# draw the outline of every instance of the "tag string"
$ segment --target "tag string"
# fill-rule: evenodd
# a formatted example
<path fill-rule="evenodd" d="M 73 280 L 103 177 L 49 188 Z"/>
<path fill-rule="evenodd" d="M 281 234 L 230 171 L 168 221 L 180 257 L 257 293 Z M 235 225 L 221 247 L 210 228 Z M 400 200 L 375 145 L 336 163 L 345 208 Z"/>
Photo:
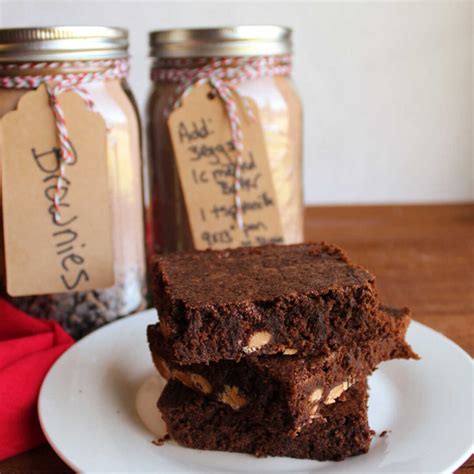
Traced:
<path fill-rule="evenodd" d="M 68 131 L 64 112 L 57 97 L 64 92 L 71 91 L 79 95 L 86 104 L 89 110 L 96 111 L 90 93 L 82 86 L 89 83 L 123 78 L 127 77 L 129 67 L 127 59 L 112 60 L 94 61 L 24 63 L 18 64 L 0 64 L 0 88 L 13 89 L 37 89 L 41 84 L 45 84 L 49 97 L 50 106 L 54 117 L 59 144 L 59 167 L 53 203 L 54 207 L 54 219 L 57 224 L 61 221 L 60 204 L 61 191 L 65 176 L 66 166 L 75 163 L 75 154 Z M 83 69 L 88 68 L 96 70 L 92 72 L 68 73 L 53 73 L 59 68 Z M 11 73 L 21 70 L 33 71 L 33 74 L 17 75 Z M 34 74 L 35 71 L 42 71 L 38 74 Z"/>
<path fill-rule="evenodd" d="M 169 99 L 165 112 L 165 116 L 169 115 L 173 110 L 182 105 L 183 100 L 188 96 L 195 86 L 208 83 L 217 96 L 222 100 L 230 125 L 232 142 L 236 152 L 236 156 L 234 176 L 234 192 L 235 218 L 240 229 L 244 228 L 241 194 L 241 177 L 244 154 L 244 149 L 242 127 L 238 111 L 237 98 L 242 102 L 246 116 L 250 121 L 255 121 L 255 117 L 247 99 L 238 93 L 237 87 L 241 82 L 279 75 L 289 75 L 291 71 L 291 56 L 262 56 L 256 57 L 173 59 L 158 59 L 153 67 L 151 77 L 154 82 L 177 83 L 176 91 Z"/>

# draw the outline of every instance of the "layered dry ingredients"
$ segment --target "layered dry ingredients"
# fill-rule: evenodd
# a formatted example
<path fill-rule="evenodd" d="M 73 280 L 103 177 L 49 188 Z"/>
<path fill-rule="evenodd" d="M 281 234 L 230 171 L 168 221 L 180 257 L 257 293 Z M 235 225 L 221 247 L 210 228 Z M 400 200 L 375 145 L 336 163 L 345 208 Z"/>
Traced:
<path fill-rule="evenodd" d="M 23 97 L 44 84 L 48 85 L 51 103 L 53 99 L 52 91 L 56 90 L 61 105 L 64 92 L 79 94 L 91 110 L 100 114 L 106 124 L 106 147 L 107 175 L 110 191 L 114 284 L 108 287 L 99 287 L 81 291 L 72 290 L 41 294 L 33 292 L 19 296 L 8 296 L 7 291 L 4 248 L 0 252 L 0 293 L 16 306 L 33 316 L 56 320 L 74 337 L 78 338 L 113 320 L 145 308 L 147 291 L 143 202 L 142 163 L 139 123 L 135 101 L 127 83 L 128 68 L 128 33 L 124 29 L 99 26 L 75 26 L 4 29 L 0 31 L 0 118 L 15 110 Z M 81 241 L 77 233 L 62 226 L 62 237 L 48 243 L 56 246 L 55 257 L 63 259 L 66 251 L 83 248 L 87 244 Z M 83 181 L 74 183 L 74 187 L 88 191 L 93 183 Z M 70 257 L 69 264 L 84 261 L 79 253 Z M 74 222 L 89 226 L 87 215 L 83 215 Z M 44 123 L 38 123 L 38 132 L 44 134 Z M 0 230 L 0 240 L 4 241 L 6 228 Z M 60 203 L 59 207 L 67 210 L 68 203 Z M 38 206 L 37 213 L 44 213 L 44 207 Z M 44 202 L 44 195 L 39 195 L 38 202 Z M 60 141 L 58 136 L 58 147 L 54 152 L 59 154 Z M 67 184 L 68 170 L 63 181 Z M 65 117 L 66 129 L 69 117 Z M 102 255 L 97 255 L 97 260 L 102 259 Z"/>
<path fill-rule="evenodd" d="M 170 106 L 180 104 L 194 87 L 204 83 L 209 84 L 214 88 L 209 98 L 224 102 L 218 90 L 225 89 L 231 98 L 255 104 L 254 120 L 261 126 L 271 180 L 276 193 L 276 202 L 285 243 L 297 243 L 303 241 L 302 143 L 302 105 L 291 78 L 292 42 L 290 29 L 274 25 L 258 26 L 242 26 L 204 29 L 178 29 L 157 31 L 150 34 L 150 46 L 153 59 L 151 75 L 153 83 L 148 103 L 148 131 L 150 154 L 150 180 L 153 189 L 149 212 L 153 217 L 153 238 L 155 251 L 164 252 L 188 250 L 196 248 L 192 232 L 192 214 L 185 201 L 185 192 L 177 164 L 177 153 L 173 146 L 169 129 Z M 233 166 L 227 163 L 229 151 L 233 162 L 235 144 L 225 143 L 226 150 L 209 150 L 205 153 L 221 153 L 228 166 L 214 170 L 227 189 L 233 189 L 234 184 L 228 175 Z M 200 134 L 201 119 L 194 124 L 193 133 Z M 202 120 L 206 118 L 206 107 L 204 103 Z M 253 160 L 246 159 L 246 166 L 252 166 Z M 249 176 L 243 168 L 243 178 Z"/>
<path fill-rule="evenodd" d="M 169 381 L 158 403 L 171 435 L 181 445 L 194 448 L 252 453 L 258 456 L 271 455 L 327 460 L 338 460 L 367 451 L 372 437 L 367 420 L 367 378 L 381 362 L 397 358 L 414 359 L 418 358 L 404 339 L 410 320 L 409 310 L 384 307 L 378 300 L 374 277 L 364 269 L 353 264 L 339 248 L 323 243 L 184 253 L 157 257 L 154 268 L 155 301 L 161 322 L 148 327 L 148 339 L 154 363 L 163 377 Z"/>

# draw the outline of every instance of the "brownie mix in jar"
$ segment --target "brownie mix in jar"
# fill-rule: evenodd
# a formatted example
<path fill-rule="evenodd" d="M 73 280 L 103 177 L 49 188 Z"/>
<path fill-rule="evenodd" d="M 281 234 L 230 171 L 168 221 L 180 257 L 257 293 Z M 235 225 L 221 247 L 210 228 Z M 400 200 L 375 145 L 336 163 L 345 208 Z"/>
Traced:
<path fill-rule="evenodd" d="M 5 124 L 8 115 L 20 110 L 23 98 L 26 107 L 27 95 L 44 88 L 49 96 L 48 103 L 57 128 L 57 144 L 49 150 L 31 146 L 33 157 L 37 160 L 36 179 L 49 180 L 48 197 L 51 201 L 46 204 L 42 193 L 37 196 L 38 208 L 22 206 L 26 230 L 21 236 L 36 232 L 27 226 L 40 214 L 45 216 L 46 235 L 51 239 L 47 243 L 54 251 L 54 259 L 43 263 L 42 267 L 57 268 L 58 278 L 63 278 L 64 288 L 50 293 L 30 293 L 28 289 L 17 292 L 8 291 L 8 265 L 15 265 L 28 249 L 19 247 L 15 257 L 6 254 L 13 239 L 6 207 L 11 183 L 6 176 L 7 168 L 2 168 L 3 207 L 2 250 L 2 292 L 13 304 L 31 315 L 59 321 L 70 334 L 77 338 L 110 321 L 145 308 L 146 278 L 142 171 L 139 122 L 135 103 L 127 84 L 128 62 L 128 34 L 125 29 L 106 27 L 73 27 L 0 29 L 0 116 Z M 83 171 L 90 179 L 75 177 L 72 164 L 77 159 L 78 166 L 87 161 L 87 155 L 68 161 L 67 156 L 76 153 L 73 133 L 81 133 L 80 127 L 88 124 L 83 121 L 73 130 L 74 121 L 65 105 L 66 98 L 76 108 L 84 107 L 84 114 L 91 114 L 104 125 L 103 155 Z M 104 208 L 103 220 L 105 227 L 91 227 L 88 211 L 76 216 L 68 199 L 80 192 L 84 200 L 99 187 L 94 170 L 104 169 L 101 183 L 104 199 L 95 204 Z M 112 274 L 105 286 L 79 291 L 74 289 L 93 280 L 92 267 L 99 268 L 106 253 Z M 80 240 L 86 234 L 100 238 L 104 228 L 111 237 L 93 259 L 84 257 L 84 252 L 95 244 L 95 237 L 87 242 Z M 54 159 L 58 164 L 53 173 L 40 175 L 38 169 L 46 159 Z M 29 128 L 40 138 L 42 131 L 50 133 L 43 121 Z M 100 224 L 101 215 L 92 204 L 89 215 L 96 213 Z M 0 151 L 5 164 L 6 147 Z M 24 131 L 19 129 L 18 135 L 25 136 Z"/>
<path fill-rule="evenodd" d="M 265 26 L 242 26 L 207 29 L 180 29 L 152 32 L 150 36 L 153 86 L 148 105 L 149 173 L 151 188 L 151 208 L 154 251 L 165 252 L 198 248 L 222 248 L 269 243 L 297 243 L 303 241 L 302 142 L 302 107 L 290 77 L 292 56 L 291 29 L 269 25 Z M 204 83 L 210 84 L 209 106 L 219 100 L 223 109 L 223 121 L 230 122 L 234 140 L 227 142 L 227 150 L 233 161 L 239 135 L 233 120 L 233 106 L 252 102 L 257 119 L 249 120 L 248 130 L 256 120 L 263 137 L 265 171 L 252 175 L 245 170 L 253 165 L 250 159 L 242 162 L 241 182 L 220 182 L 219 190 L 235 194 L 235 222 L 240 205 L 242 225 L 246 232 L 253 227 L 268 228 L 276 215 L 279 219 L 280 238 L 250 240 L 237 239 L 219 240 L 224 231 L 211 234 L 215 240 L 197 244 L 200 236 L 193 227 L 199 211 L 203 220 L 213 211 L 216 217 L 222 208 L 210 203 L 207 207 L 200 193 L 209 179 L 209 173 L 216 181 L 216 172 L 235 175 L 236 164 L 229 173 L 225 169 L 215 170 L 193 171 L 192 179 L 202 181 L 193 188 L 183 177 L 183 168 L 186 172 L 190 169 L 187 163 L 177 166 L 179 154 L 172 139 L 170 116 L 177 111 L 185 117 L 191 106 L 180 107 L 192 93 Z M 255 223 L 249 221 L 251 215 L 245 207 L 245 185 L 250 187 L 264 177 L 271 182 L 274 194 L 266 202 L 275 205 L 276 213 Z M 186 131 L 191 140 L 195 134 L 213 134 L 220 125 L 206 119 L 207 105 L 201 106 L 202 120 L 191 115 Z M 245 140 L 247 119 L 240 116 L 241 134 Z M 192 205 L 194 200 L 201 199 L 204 204 L 197 210 Z M 206 148 L 214 153 L 221 145 Z M 256 201 L 246 207 L 262 205 Z M 230 229 L 238 226 L 229 221 Z"/>

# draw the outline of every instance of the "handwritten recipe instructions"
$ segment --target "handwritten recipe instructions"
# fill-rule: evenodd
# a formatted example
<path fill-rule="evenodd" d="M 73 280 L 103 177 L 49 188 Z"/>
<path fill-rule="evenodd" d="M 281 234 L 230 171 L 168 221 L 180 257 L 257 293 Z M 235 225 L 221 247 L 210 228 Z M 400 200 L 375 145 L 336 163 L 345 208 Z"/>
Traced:
<path fill-rule="evenodd" d="M 256 120 L 250 120 L 245 113 L 241 102 L 237 100 L 244 147 L 240 181 L 243 222 L 243 229 L 238 226 L 235 216 L 235 175 L 236 151 L 231 136 L 229 120 L 223 103 L 213 92 L 208 83 L 195 87 L 190 94 L 185 97 L 182 104 L 170 114 L 168 124 L 177 165 L 193 237 L 194 245 L 197 249 L 218 249 L 274 243 L 283 243 L 283 238 L 278 207 L 262 131 L 256 106 L 249 100 Z"/>

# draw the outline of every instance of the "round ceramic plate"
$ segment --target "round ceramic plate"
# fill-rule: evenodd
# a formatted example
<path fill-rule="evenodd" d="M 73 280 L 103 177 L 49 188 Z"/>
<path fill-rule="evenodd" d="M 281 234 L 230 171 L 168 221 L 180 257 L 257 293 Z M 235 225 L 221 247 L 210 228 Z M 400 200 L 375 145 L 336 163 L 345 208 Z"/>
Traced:
<path fill-rule="evenodd" d="M 282 458 L 257 458 L 244 454 L 191 450 L 168 441 L 161 447 L 152 442 L 160 436 L 161 420 L 155 404 L 164 383 L 156 374 L 148 350 L 145 331 L 147 325 L 157 320 L 156 311 L 150 310 L 108 325 L 80 341 L 60 357 L 46 377 L 39 396 L 39 417 L 46 437 L 59 456 L 75 471 L 109 471 L 200 472 L 299 472 L 452 472 L 467 459 L 472 449 L 472 362 L 470 357 L 446 337 L 416 322 L 411 323 L 407 339 L 421 357 L 422 361 L 393 361 L 382 364 L 370 379 L 369 417 L 371 427 L 376 431 L 369 453 L 336 463 Z"/>

